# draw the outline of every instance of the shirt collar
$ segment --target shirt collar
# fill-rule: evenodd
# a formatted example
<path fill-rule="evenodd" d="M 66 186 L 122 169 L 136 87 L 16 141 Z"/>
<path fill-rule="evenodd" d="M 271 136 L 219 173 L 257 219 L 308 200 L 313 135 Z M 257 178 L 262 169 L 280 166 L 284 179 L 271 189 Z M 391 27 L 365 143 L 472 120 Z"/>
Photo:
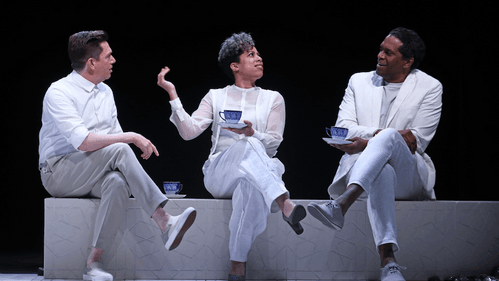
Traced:
<path fill-rule="evenodd" d="M 87 92 L 89 93 L 93 91 L 95 87 L 96 88 L 99 89 L 98 85 L 100 84 L 96 85 L 88 80 L 86 79 L 77 72 L 74 69 L 73 72 L 71 74 L 72 77 L 75 82 L 83 89 Z"/>
<path fill-rule="evenodd" d="M 232 85 L 236 90 L 240 90 L 239 91 L 243 92 L 251 90 L 256 90 L 260 88 L 257 86 L 255 86 L 251 88 L 243 88 L 239 87 L 234 84 Z"/>

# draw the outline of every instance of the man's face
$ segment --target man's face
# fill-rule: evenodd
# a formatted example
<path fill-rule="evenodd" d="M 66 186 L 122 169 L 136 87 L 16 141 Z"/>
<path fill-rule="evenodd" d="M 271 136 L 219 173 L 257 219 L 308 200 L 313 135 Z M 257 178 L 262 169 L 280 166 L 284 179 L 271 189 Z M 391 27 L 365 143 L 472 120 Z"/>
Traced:
<path fill-rule="evenodd" d="M 252 80 L 257 80 L 263 76 L 263 61 L 260 55 L 255 47 L 247 51 L 240 55 L 239 59 L 239 63 L 237 63 L 237 70 L 238 74 L 242 75 L 242 76 L 250 78 Z"/>
<path fill-rule="evenodd" d="M 400 83 L 404 81 L 406 76 L 410 71 L 410 67 L 413 63 L 409 60 L 405 60 L 402 55 L 399 51 L 399 47 L 402 46 L 402 42 L 397 38 L 393 36 L 387 36 L 380 46 L 380 51 L 377 56 L 378 60 L 376 68 L 376 73 L 382 77 L 386 81 L 392 83 Z"/>
<path fill-rule="evenodd" d="M 112 51 L 108 43 L 108 42 L 105 41 L 100 43 L 100 45 L 102 49 L 102 51 L 99 57 L 99 60 L 94 60 L 94 77 L 96 77 L 98 81 L 102 82 L 110 78 L 111 76 L 112 69 L 113 65 L 116 61 L 114 57 L 112 55 Z"/>

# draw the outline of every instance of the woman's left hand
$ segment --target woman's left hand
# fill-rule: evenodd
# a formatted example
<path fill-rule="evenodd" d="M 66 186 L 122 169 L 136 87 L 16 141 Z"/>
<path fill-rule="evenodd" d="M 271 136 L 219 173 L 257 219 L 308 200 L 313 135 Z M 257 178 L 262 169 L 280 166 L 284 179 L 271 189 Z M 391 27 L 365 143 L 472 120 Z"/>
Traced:
<path fill-rule="evenodd" d="M 243 134 L 246 136 L 252 136 L 254 133 L 254 129 L 252 129 L 252 124 L 250 121 L 246 120 L 242 121 L 247 125 L 246 127 L 239 129 L 235 128 L 231 128 L 223 127 L 222 128 L 235 133 L 238 134 Z"/>

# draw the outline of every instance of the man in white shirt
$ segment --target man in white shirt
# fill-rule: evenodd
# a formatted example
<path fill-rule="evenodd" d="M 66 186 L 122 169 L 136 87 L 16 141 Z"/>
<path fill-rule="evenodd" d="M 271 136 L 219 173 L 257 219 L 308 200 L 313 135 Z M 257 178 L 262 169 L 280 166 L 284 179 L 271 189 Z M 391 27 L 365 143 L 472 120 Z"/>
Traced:
<path fill-rule="evenodd" d="M 376 71 L 354 74 L 350 80 L 340 107 L 336 126 L 349 129 L 347 137 L 353 143 L 345 145 L 332 144 L 344 153 L 334 179 L 328 190 L 330 196 L 336 199 L 322 205 L 311 203 L 308 207 L 309 213 L 327 226 L 339 230 L 343 227 L 344 217 L 351 204 L 362 195 L 367 196 L 368 213 L 377 249 L 380 255 L 382 271 L 381 280 L 404 280 L 393 253 L 399 249 L 397 242 L 395 214 L 395 199 L 404 200 L 417 200 L 434 199 L 435 168 L 430 158 L 424 151 L 435 134 L 440 118 L 442 102 L 442 85 L 438 80 L 417 69 L 425 53 L 425 44 L 414 31 L 403 28 L 396 28 L 390 32 L 381 44 Z"/>
<path fill-rule="evenodd" d="M 84 276 L 84 280 L 112 280 L 113 276 L 103 270 L 100 261 L 104 248 L 109 246 L 124 216 L 126 201 L 132 194 L 147 214 L 157 223 L 167 249 L 172 250 L 178 246 L 187 230 L 195 222 L 196 210 L 188 207 L 180 216 L 171 216 L 162 209 L 168 200 L 143 169 L 128 143 L 132 143 L 141 149 L 143 159 L 147 159 L 153 154 L 159 156 L 157 149 L 148 139 L 134 132 L 123 132 L 117 118 L 117 112 L 112 91 L 103 81 L 110 79 L 113 65 L 116 61 L 107 40 L 108 36 L 104 31 L 83 31 L 72 35 L 69 39 L 68 49 L 73 71 L 67 76 L 53 83 L 47 91 L 43 101 L 42 126 L 39 136 L 39 166 L 42 182 L 47 191 L 54 197 L 92 197 L 101 198 L 95 221 L 92 248 L 87 261 L 88 273 Z"/>

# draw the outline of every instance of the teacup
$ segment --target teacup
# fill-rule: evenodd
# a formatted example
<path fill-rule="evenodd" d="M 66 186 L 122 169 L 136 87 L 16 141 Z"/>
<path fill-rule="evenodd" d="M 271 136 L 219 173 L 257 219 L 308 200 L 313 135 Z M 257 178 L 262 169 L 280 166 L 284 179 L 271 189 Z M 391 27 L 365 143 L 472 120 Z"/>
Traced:
<path fill-rule="evenodd" d="M 168 195 L 172 195 L 177 194 L 182 190 L 183 186 L 180 182 L 174 181 L 166 181 L 162 183 L 166 194 Z"/>
<path fill-rule="evenodd" d="M 344 140 L 346 137 L 348 133 L 348 129 L 346 128 L 344 128 L 332 126 L 333 127 L 329 128 L 327 126 L 326 131 L 327 135 L 333 139 L 335 139 Z"/>
<path fill-rule="evenodd" d="M 227 123 L 237 124 L 239 121 L 241 117 L 242 113 L 242 111 L 232 110 L 225 110 L 219 112 L 219 116 Z M 223 113 L 223 117 L 222 115 Z"/>

